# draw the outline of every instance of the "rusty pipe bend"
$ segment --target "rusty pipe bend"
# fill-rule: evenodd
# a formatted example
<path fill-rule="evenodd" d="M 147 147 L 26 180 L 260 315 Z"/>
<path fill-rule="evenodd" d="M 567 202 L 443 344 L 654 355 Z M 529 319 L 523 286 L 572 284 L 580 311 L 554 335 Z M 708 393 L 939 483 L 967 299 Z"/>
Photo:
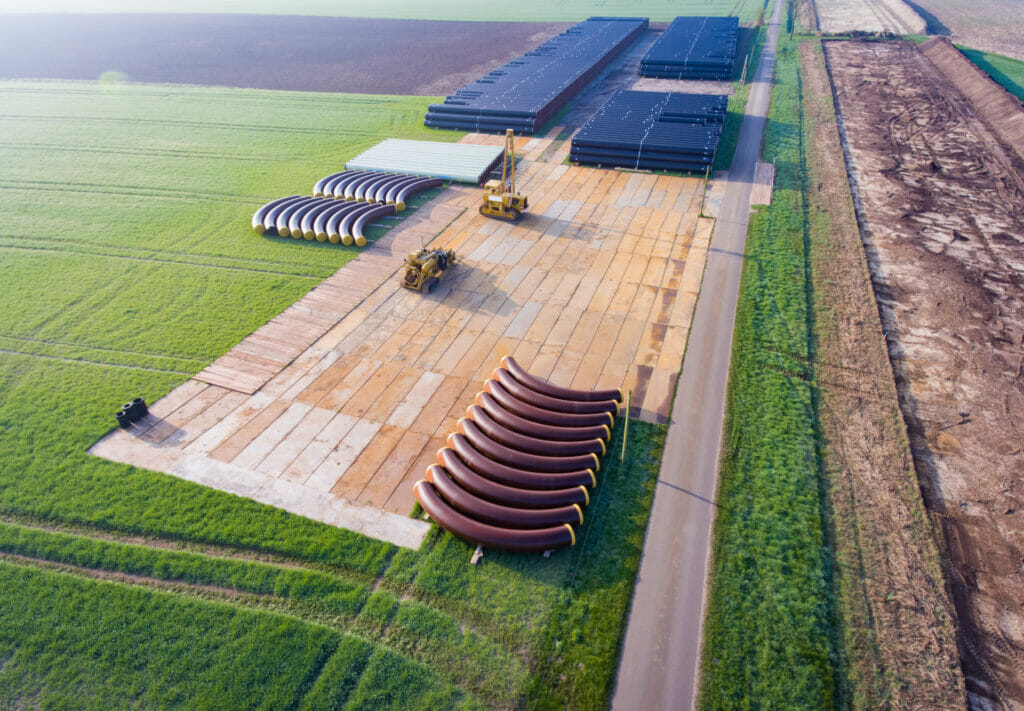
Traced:
<path fill-rule="evenodd" d="M 592 453 L 599 457 L 604 455 L 606 451 L 604 440 L 594 438 L 586 440 L 568 441 L 533 437 L 508 429 L 489 416 L 484 409 L 474 404 L 467 408 L 466 414 L 487 436 L 501 444 L 516 450 L 549 456 L 561 456 L 584 455 Z"/>
<path fill-rule="evenodd" d="M 487 391 L 482 391 L 475 397 L 475 404 L 480 407 L 498 423 L 509 429 L 533 437 L 551 440 L 567 441 L 571 442 L 590 439 L 600 439 L 606 442 L 610 439 L 610 430 L 607 424 L 583 427 L 563 427 L 537 422 L 520 416 L 501 406 L 495 398 Z"/>
<path fill-rule="evenodd" d="M 554 527 L 525 530 L 508 529 L 486 524 L 470 519 L 451 507 L 441 498 L 433 484 L 425 480 L 421 480 L 414 485 L 414 494 L 422 507 L 438 525 L 460 538 L 477 545 L 518 552 L 538 552 L 572 546 L 575 542 L 575 532 L 569 524 Z"/>
<path fill-rule="evenodd" d="M 610 428 L 614 425 L 614 419 L 612 414 L 608 412 L 581 414 L 568 413 L 550 410 L 530 403 L 516 397 L 502 386 L 497 380 L 491 379 L 484 382 L 484 389 L 503 407 L 521 417 L 543 423 L 563 427 L 574 427 L 606 425 Z"/>
<path fill-rule="evenodd" d="M 581 485 L 557 489 L 533 489 L 502 484 L 476 472 L 463 461 L 453 448 L 446 447 L 437 451 L 436 460 L 459 484 L 463 488 L 482 498 L 501 504 L 518 508 L 551 508 L 575 503 L 584 506 L 589 505 L 589 493 L 586 487 Z"/>
<path fill-rule="evenodd" d="M 542 394 L 566 400 L 593 401 L 611 400 L 621 403 L 624 399 L 621 388 L 587 391 L 558 386 L 531 374 L 510 356 L 504 356 L 501 360 L 501 367 L 507 370 L 518 381 L 525 386 Z"/>
<path fill-rule="evenodd" d="M 565 456 L 547 456 L 534 454 L 507 447 L 489 437 L 471 420 L 462 417 L 457 424 L 458 432 L 467 438 L 474 447 L 490 458 L 519 468 L 546 473 L 555 473 L 588 469 L 599 471 L 600 467 L 599 460 L 596 454 Z"/>
<path fill-rule="evenodd" d="M 488 457 L 473 445 L 468 438 L 457 432 L 449 435 L 446 443 L 470 469 L 487 478 L 505 485 L 527 489 L 549 490 L 566 488 L 580 485 L 592 488 L 596 487 L 596 477 L 593 468 L 563 472 L 537 472 L 515 467 Z"/>
<path fill-rule="evenodd" d="M 446 470 L 438 464 L 434 464 L 427 468 L 426 477 L 434 486 L 440 495 L 448 504 L 468 517 L 487 524 L 514 529 L 532 529 L 549 527 L 567 523 L 575 525 L 582 525 L 583 515 L 581 507 L 576 503 L 552 508 L 535 509 L 512 507 L 494 503 L 478 497 L 459 486 Z"/>
<path fill-rule="evenodd" d="M 588 414 L 602 412 L 617 413 L 619 409 L 619 403 L 614 400 L 586 401 L 568 400 L 554 397 L 535 391 L 516 380 L 509 371 L 503 368 L 496 368 L 492 373 L 492 378 L 496 380 L 509 392 L 517 398 L 546 409 L 574 414 Z"/>

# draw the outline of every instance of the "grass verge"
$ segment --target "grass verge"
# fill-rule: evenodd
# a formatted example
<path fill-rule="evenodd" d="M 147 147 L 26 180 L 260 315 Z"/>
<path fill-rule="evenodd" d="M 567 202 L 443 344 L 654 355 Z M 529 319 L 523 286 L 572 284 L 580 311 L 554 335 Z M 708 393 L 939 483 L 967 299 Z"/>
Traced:
<path fill-rule="evenodd" d="M 959 50 L 972 62 L 1008 91 L 1022 101 L 1024 101 L 1024 62 L 1001 55 L 956 45 Z"/>
<path fill-rule="evenodd" d="M 776 708 L 799 709 L 832 708 L 835 702 L 833 611 L 830 596 L 830 562 L 822 527 L 822 484 L 818 459 L 812 360 L 810 299 L 804 221 L 801 85 L 796 40 L 782 35 L 776 55 L 776 76 L 765 139 L 765 156 L 774 160 L 777 166 L 773 202 L 752 217 L 748 231 L 746 256 L 736 320 L 707 605 L 699 705 L 706 709 Z"/>

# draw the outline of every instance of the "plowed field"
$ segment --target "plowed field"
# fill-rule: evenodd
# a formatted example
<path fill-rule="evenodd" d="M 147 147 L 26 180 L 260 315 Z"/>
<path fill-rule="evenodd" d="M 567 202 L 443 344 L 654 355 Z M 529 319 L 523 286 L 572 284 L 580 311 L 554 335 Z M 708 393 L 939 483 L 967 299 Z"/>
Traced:
<path fill-rule="evenodd" d="M 96 79 L 108 71 L 122 72 L 132 81 L 287 90 L 435 96 L 449 93 L 531 49 L 570 25 L 534 23 L 481 23 L 258 15 L 127 14 L 7 15 L 0 24 L 0 78 Z"/>
<path fill-rule="evenodd" d="M 959 616 L 961 653 L 973 707 L 987 708 L 993 703 L 1015 708 L 1024 703 L 1024 615 L 1020 603 L 1024 589 L 1024 488 L 1024 357 L 1024 166 L 979 118 L 967 99 L 911 44 L 834 42 L 826 50 L 838 101 L 860 224 L 919 478 L 927 505 L 941 523 L 948 562 L 947 573 Z M 896 601 L 904 591 L 892 590 Z"/>

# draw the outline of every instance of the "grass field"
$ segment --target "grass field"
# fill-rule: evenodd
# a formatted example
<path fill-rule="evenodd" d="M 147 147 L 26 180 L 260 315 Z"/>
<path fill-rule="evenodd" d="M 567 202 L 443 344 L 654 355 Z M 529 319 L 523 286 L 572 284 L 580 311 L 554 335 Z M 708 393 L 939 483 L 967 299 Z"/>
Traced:
<path fill-rule="evenodd" d="M 705 709 L 768 708 L 807 709 L 831 708 L 835 702 L 833 616 L 830 600 L 830 566 L 822 529 L 822 503 L 816 429 L 816 398 L 813 386 L 811 326 L 812 320 L 804 216 L 801 90 L 796 39 L 780 37 L 764 155 L 777 164 L 773 202 L 751 218 L 735 329 L 705 631 L 700 707 Z"/>
<path fill-rule="evenodd" d="M 353 0 L 299 0 L 293 3 L 283 3 L 278 0 L 258 0 L 243 5 L 217 0 L 211 3 L 191 0 L 173 3 L 135 2 L 128 0 L 107 0 L 100 10 L 106 12 L 184 12 L 203 13 L 220 12 L 254 14 L 281 14 L 435 20 L 577 22 L 593 15 L 614 16 L 649 16 L 652 21 L 669 21 L 680 15 L 737 15 L 741 21 L 753 21 L 765 4 L 765 0 L 646 0 L 639 2 L 611 0 L 597 4 L 580 0 L 562 0 L 555 2 L 529 0 L 511 5 L 494 6 L 466 0 L 439 0 L 428 3 L 415 0 L 383 0 L 373 3 L 357 2 Z M 97 12 L 96 5 L 82 0 L 56 0 L 46 5 L 45 12 Z M 39 7 L 25 0 L 10 0 L 5 3 L 3 12 L 28 13 L 41 11 Z"/>
<path fill-rule="evenodd" d="M 437 534 L 417 554 L 183 481 L 88 456 L 85 450 L 113 425 L 112 411 L 135 393 L 155 400 L 296 299 L 355 253 L 345 248 L 255 236 L 248 228 L 251 211 L 269 197 L 308 191 L 315 180 L 385 135 L 455 140 L 460 134 L 428 132 L 420 126 L 425 98 L 294 94 L 136 85 L 0 83 L 5 108 L 0 141 L 0 257 L 5 275 L 0 294 L 8 307 L 0 318 L 0 543 L 4 596 L 0 614 L 0 697 L 46 708 L 109 708 L 135 703 L 141 707 L 205 708 L 229 698 L 232 708 L 426 708 L 603 707 L 608 700 L 646 522 L 664 429 L 640 424 L 632 430 L 627 467 L 609 466 L 576 548 L 547 558 L 490 553 L 477 568 L 468 568 L 469 546 Z M 195 649 L 188 666 L 172 660 Z"/>
<path fill-rule="evenodd" d="M 964 55 L 1017 98 L 1024 101 L 1024 62 L 998 54 L 983 51 L 957 45 Z"/>

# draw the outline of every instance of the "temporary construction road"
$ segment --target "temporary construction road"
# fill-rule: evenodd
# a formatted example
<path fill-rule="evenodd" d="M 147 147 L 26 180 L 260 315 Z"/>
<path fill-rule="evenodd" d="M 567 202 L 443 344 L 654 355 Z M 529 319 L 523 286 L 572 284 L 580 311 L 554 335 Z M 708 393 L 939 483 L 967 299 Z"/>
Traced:
<path fill-rule="evenodd" d="M 620 711 L 694 708 L 697 693 L 709 549 L 734 324 L 756 162 L 760 153 L 767 112 L 783 3 L 776 2 L 750 95 L 724 197 L 706 263 L 706 269 L 679 382 L 620 665 L 612 707 Z"/>

